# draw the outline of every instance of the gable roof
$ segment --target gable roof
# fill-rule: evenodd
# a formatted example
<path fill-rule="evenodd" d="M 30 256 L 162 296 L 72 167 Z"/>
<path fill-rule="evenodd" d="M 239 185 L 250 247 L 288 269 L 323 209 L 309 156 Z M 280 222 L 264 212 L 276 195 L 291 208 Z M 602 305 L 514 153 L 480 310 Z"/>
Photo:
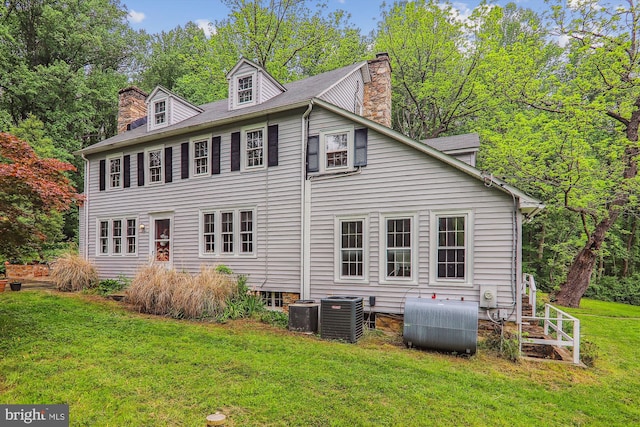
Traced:
<path fill-rule="evenodd" d="M 376 131 L 397 141 L 424 153 L 445 163 L 483 182 L 488 187 L 494 187 L 514 197 L 519 199 L 519 209 L 530 218 L 546 206 L 540 201 L 530 196 L 513 186 L 493 176 L 449 155 L 442 152 L 433 147 L 412 139 L 399 132 L 363 117 L 342 109 L 318 98 L 313 98 L 312 103 Z"/>
<path fill-rule="evenodd" d="M 448 154 L 455 154 L 469 152 L 478 152 L 480 145 L 479 135 L 476 133 L 471 133 L 469 134 L 465 134 L 427 139 L 420 141 L 438 150 Z"/>
<path fill-rule="evenodd" d="M 226 77 L 228 81 L 237 71 L 242 65 L 246 64 L 250 66 L 263 73 L 270 81 L 284 92 L 286 88 L 272 76 L 265 69 L 254 62 L 246 58 L 242 57 L 237 64 L 228 72 Z"/>
<path fill-rule="evenodd" d="M 124 147 L 168 137 L 204 130 L 211 127 L 229 124 L 234 122 L 301 107 L 307 107 L 311 99 L 320 94 L 339 80 L 356 71 L 366 66 L 368 62 L 365 61 L 351 65 L 283 85 L 286 91 L 260 104 L 246 107 L 241 109 L 229 110 L 227 99 L 217 101 L 199 106 L 201 113 L 173 125 L 149 131 L 143 126 L 117 135 L 75 152 L 79 155 L 87 155 Z"/>

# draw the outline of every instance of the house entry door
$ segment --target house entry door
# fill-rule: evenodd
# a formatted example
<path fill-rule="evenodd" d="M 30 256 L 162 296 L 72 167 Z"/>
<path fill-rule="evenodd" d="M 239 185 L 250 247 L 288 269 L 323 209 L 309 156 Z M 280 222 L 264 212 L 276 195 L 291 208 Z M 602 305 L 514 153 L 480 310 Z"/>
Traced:
<path fill-rule="evenodd" d="M 153 258 L 155 262 L 170 263 L 172 260 L 173 245 L 172 244 L 172 235 L 171 218 L 155 218 L 153 222 L 154 226 L 152 248 Z"/>

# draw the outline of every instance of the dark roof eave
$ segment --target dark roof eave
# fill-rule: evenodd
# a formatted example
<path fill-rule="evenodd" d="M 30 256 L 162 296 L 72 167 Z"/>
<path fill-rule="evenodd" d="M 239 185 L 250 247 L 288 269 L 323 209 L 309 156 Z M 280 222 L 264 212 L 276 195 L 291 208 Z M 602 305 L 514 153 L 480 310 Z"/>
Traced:
<path fill-rule="evenodd" d="M 87 155 L 94 154 L 115 149 L 124 148 L 129 146 L 153 141 L 162 138 L 166 138 L 199 131 L 216 126 L 223 126 L 238 121 L 250 119 L 263 116 L 268 114 L 272 114 L 308 106 L 311 100 L 304 100 L 292 104 L 288 104 L 254 112 L 243 115 L 236 115 L 222 119 L 172 129 L 168 128 L 165 131 L 151 134 L 145 134 L 139 137 L 116 142 L 110 144 L 104 145 L 92 150 L 92 146 L 73 152 L 74 155 Z"/>

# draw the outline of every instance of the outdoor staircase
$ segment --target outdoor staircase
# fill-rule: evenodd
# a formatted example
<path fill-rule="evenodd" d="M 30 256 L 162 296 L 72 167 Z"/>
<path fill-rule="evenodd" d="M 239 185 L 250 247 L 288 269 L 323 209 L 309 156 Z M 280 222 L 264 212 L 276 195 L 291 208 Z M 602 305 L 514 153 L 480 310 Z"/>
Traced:
<path fill-rule="evenodd" d="M 527 358 L 553 360 L 572 362 L 573 358 L 572 354 L 566 349 L 552 345 L 542 344 L 536 344 L 522 343 L 522 355 Z M 541 339 L 552 339 L 544 334 L 544 328 L 534 321 L 531 320 L 527 321 L 523 321 L 522 330 L 523 335 L 528 338 Z M 522 316 L 534 316 L 532 305 L 528 302 L 528 297 L 524 296 L 522 303 Z"/>
<path fill-rule="evenodd" d="M 522 299 L 522 322 L 520 328 L 521 351 L 523 356 L 535 360 L 552 360 L 580 364 L 579 355 L 580 351 L 580 323 L 578 319 L 549 304 L 545 304 L 544 314 L 536 313 L 536 288 L 535 281 L 532 275 L 526 273 L 523 278 Z M 574 348 L 569 352 L 568 347 Z"/>

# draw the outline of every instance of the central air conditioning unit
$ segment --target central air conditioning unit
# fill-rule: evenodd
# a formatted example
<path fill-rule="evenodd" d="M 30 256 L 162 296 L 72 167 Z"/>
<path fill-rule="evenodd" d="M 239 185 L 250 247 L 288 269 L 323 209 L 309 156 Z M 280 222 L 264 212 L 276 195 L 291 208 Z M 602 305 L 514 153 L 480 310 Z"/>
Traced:
<path fill-rule="evenodd" d="M 328 339 L 342 340 L 353 343 L 362 337 L 364 316 L 363 301 L 362 297 L 350 296 L 332 296 L 321 299 L 320 327 L 321 333 L 321 338 Z"/>
<path fill-rule="evenodd" d="M 318 329 L 318 311 L 319 305 L 313 300 L 299 300 L 292 304 L 289 305 L 289 330 L 292 331 L 308 333 L 316 333 Z"/>

